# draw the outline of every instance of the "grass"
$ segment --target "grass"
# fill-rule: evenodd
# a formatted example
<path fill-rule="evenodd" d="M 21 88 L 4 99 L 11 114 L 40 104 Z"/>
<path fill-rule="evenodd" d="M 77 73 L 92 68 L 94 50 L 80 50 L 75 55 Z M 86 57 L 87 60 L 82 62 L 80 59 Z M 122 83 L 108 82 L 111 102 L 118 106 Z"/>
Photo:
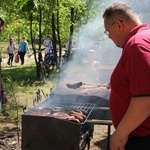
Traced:
<path fill-rule="evenodd" d="M 30 65 L 32 66 L 18 67 L 14 67 L 5 69 L 1 72 L 3 72 L 3 76 L 5 77 L 9 77 L 11 80 L 19 85 L 24 85 L 22 86 L 31 85 L 29 86 L 33 85 L 33 84 L 36 80 L 36 66 Z M 4 79 L 5 81 L 5 78 Z"/>
<path fill-rule="evenodd" d="M 8 55 L 6 52 L 6 49 L 7 43 L 1 43 L 0 41 L 0 54 L 2 58 L 1 68 L 2 76 L 3 74 L 4 85 L 7 97 L 8 97 L 8 103 L 4 105 L 0 112 L 0 121 L 1 125 L 0 130 L 3 130 L 3 126 L 7 127 L 8 124 L 8 127 L 10 123 L 14 124 L 17 128 L 17 130 L 15 131 L 4 131 L 7 132 L 16 132 L 17 134 L 18 139 L 18 143 L 21 141 L 19 141 L 21 134 L 21 124 L 22 120 L 21 117 L 24 113 L 22 108 L 26 108 L 25 112 L 26 111 L 30 110 L 33 106 L 33 101 L 36 97 L 36 93 L 39 89 L 45 93 L 43 94 L 41 91 L 42 101 L 46 100 L 45 99 L 44 95 L 48 94 L 49 95 L 50 94 L 50 90 L 54 87 L 56 80 L 59 76 L 59 72 L 51 72 L 50 76 L 46 78 L 46 82 L 44 83 L 38 80 L 37 77 L 36 66 L 34 61 L 34 57 L 28 58 L 26 53 L 25 59 L 25 63 L 24 65 L 20 65 L 20 61 L 18 64 L 14 63 L 12 67 L 11 67 L 7 65 Z"/>
<path fill-rule="evenodd" d="M 44 94 L 50 94 L 50 89 L 54 87 L 54 86 L 55 81 L 53 80 L 59 76 L 59 73 L 57 72 L 52 72 L 49 77 L 46 78 L 46 82 L 44 83 L 40 82 L 42 81 L 37 80 L 37 75 L 35 62 L 33 57 L 29 58 L 28 58 L 26 54 L 25 59 L 25 63 L 24 65 L 20 65 L 20 63 L 16 64 L 14 62 L 12 67 L 11 67 L 7 65 L 7 62 L 8 56 L 6 52 L 6 49 L 7 43 L 2 43 L 1 41 L 0 46 L 0 50 L 2 58 L 1 68 L 4 82 L 4 84 L 7 95 L 9 101 L 5 108 L 6 108 L 9 114 L 13 114 L 11 115 L 11 120 L 17 117 L 16 116 L 16 115 L 12 115 L 14 114 L 19 110 L 19 114 L 21 114 L 23 113 L 20 106 L 27 106 L 29 110 L 32 106 L 33 108 L 33 100 L 36 96 L 36 93 L 38 89 L 44 91 Z M 44 101 L 45 99 L 45 98 L 43 94 L 41 94 L 43 99 Z"/>
<path fill-rule="evenodd" d="M 34 59 L 34 57 L 28 58 L 27 54 L 26 53 L 25 59 L 25 63 L 24 65 L 20 65 L 20 61 L 18 64 L 14 63 L 13 62 L 13 66 L 11 67 L 7 65 L 8 54 L 6 52 L 7 46 L 7 42 L 0 42 L 0 53 L 2 57 L 2 61 L 1 65 L 4 83 L 5 83 L 5 87 L 7 92 L 7 94 L 10 98 L 10 96 L 8 95 L 12 89 L 16 92 L 14 92 L 17 97 L 17 100 L 23 105 L 24 105 L 29 101 L 35 97 L 36 95 L 37 90 L 40 89 L 46 93 L 44 94 L 50 94 L 50 89 L 53 88 L 54 84 L 54 79 L 58 77 L 60 73 L 56 72 L 52 72 L 49 77 L 46 78 L 46 83 L 43 84 L 43 83 L 37 80 L 36 75 L 37 77 L 36 67 Z M 29 45 L 30 49 L 31 53 L 32 52 L 31 45 Z M 18 47 L 18 44 L 16 43 L 17 44 L 16 47 Z M 13 86 L 11 87 L 9 86 Z"/>
<path fill-rule="evenodd" d="M 33 56 L 30 60 L 27 56 L 27 53 L 25 59 L 25 63 L 22 67 L 20 64 L 21 63 L 15 64 L 14 62 L 13 67 L 9 67 L 7 64 L 8 54 L 6 52 L 7 46 L 7 42 L 0 42 L 0 52 L 2 57 L 2 61 L 1 65 L 3 77 L 4 79 L 4 81 L 6 84 L 8 79 L 11 80 L 12 84 L 14 84 L 18 87 L 15 87 L 19 89 L 24 89 L 26 90 L 27 87 L 29 87 L 29 91 L 34 91 L 34 89 L 39 88 L 39 87 L 44 88 L 48 83 L 50 87 L 54 85 L 53 84 L 51 81 L 51 78 L 48 78 L 46 84 L 41 84 L 40 81 L 37 80 L 36 75 L 36 68 Z M 17 47 L 19 46 L 17 45 L 16 45 Z M 27 91 L 23 91 L 25 92 Z M 30 45 L 29 46 L 30 48 Z M 31 48 L 30 49 L 31 51 Z"/>
<path fill-rule="evenodd" d="M 37 95 L 35 94 L 38 89 L 39 89 L 43 90 L 46 94 L 50 94 L 50 87 L 51 89 L 54 85 L 54 82 L 52 78 L 51 79 L 52 74 L 50 77 L 46 78 L 46 83 L 42 83 L 42 82 L 36 79 L 36 66 L 34 65 L 25 65 L 27 66 L 19 67 L 12 67 L 4 69 L 3 70 L 3 76 L 6 89 L 7 90 L 9 94 L 10 88 L 10 86 L 11 84 L 13 89 L 14 87 L 14 90 L 18 98 L 19 96 L 23 101 L 21 102 L 26 102 L 28 100 L 33 98 L 33 97 Z M 53 73 L 54 75 L 55 77 L 55 73 Z"/>
<path fill-rule="evenodd" d="M 7 118 L 3 119 L 2 120 L 3 116 L 0 112 L 0 121 L 1 123 L 4 121 L 8 123 L 11 122 L 15 123 L 18 126 L 21 122 L 21 117 L 23 113 L 24 113 L 22 108 L 26 107 L 27 108 L 26 111 L 30 110 L 33 106 L 33 99 L 37 98 L 36 97 L 36 93 L 39 88 L 41 90 L 45 93 L 43 94 L 41 91 L 42 101 L 45 100 L 45 99 L 44 94 L 46 95 L 47 93 L 49 96 L 50 92 L 50 89 L 53 88 L 54 84 L 54 78 L 57 78 L 58 74 L 59 73 L 53 73 L 48 77 L 46 79 L 46 83 L 42 83 L 42 82 L 36 79 L 36 66 L 32 64 L 28 64 L 28 65 L 16 67 L 3 67 L 3 70 L 2 70 L 5 88 L 9 102 L 5 105 L 4 104 L 3 108 L 8 115 Z"/>

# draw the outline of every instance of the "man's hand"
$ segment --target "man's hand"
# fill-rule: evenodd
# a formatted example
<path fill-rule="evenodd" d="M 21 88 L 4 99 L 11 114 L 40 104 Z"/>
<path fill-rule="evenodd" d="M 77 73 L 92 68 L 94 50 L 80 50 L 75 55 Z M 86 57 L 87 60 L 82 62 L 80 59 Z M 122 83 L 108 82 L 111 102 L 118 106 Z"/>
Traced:
<path fill-rule="evenodd" d="M 124 147 L 128 139 L 128 137 L 126 137 L 122 136 L 119 132 L 118 134 L 116 130 L 112 135 L 111 138 L 110 142 L 110 146 L 111 150 L 124 150 Z"/>

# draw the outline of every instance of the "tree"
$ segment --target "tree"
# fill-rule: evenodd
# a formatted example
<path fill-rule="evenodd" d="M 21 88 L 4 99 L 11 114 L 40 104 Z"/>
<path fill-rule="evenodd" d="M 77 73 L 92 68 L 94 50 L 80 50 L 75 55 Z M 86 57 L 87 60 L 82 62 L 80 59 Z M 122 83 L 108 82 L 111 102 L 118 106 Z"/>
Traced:
<path fill-rule="evenodd" d="M 29 0 L 14 0 L 10 1 L 6 0 L 1 2 L 0 11 L 4 17 L 6 22 L 5 30 L 3 39 L 8 39 L 8 37 L 12 36 L 16 37 L 16 39 L 20 40 L 20 35 L 25 35 L 31 43 L 37 68 L 37 77 L 39 77 L 39 73 L 38 64 L 40 57 L 36 55 L 38 50 L 40 52 L 41 47 L 43 38 L 47 35 L 51 33 L 54 44 L 55 54 L 57 54 L 57 45 L 59 52 L 59 56 L 61 59 L 62 51 L 62 46 L 60 45 L 67 43 L 68 40 L 72 39 L 73 35 L 77 40 L 78 38 L 74 33 L 80 32 L 79 27 L 85 24 L 88 24 L 95 15 L 98 4 L 100 4 L 102 0 L 101 1 L 85 0 Z M 35 47 L 35 43 L 34 39 L 37 37 L 39 38 L 39 42 L 38 48 Z"/>

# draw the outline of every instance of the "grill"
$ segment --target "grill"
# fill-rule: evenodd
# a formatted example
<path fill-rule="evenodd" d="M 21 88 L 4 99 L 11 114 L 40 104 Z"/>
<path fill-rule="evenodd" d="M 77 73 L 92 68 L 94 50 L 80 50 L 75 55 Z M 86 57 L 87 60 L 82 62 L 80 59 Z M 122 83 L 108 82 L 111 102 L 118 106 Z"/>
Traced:
<path fill-rule="evenodd" d="M 92 111 L 94 107 L 94 104 L 86 103 L 71 103 L 53 102 L 53 100 L 52 99 L 48 99 L 39 105 L 35 107 L 27 112 L 22 116 L 22 150 L 54 150 L 61 150 L 63 146 L 63 150 L 83 150 L 87 143 L 89 146 L 90 138 L 92 135 L 93 131 L 93 127 L 90 123 L 86 123 L 87 118 L 88 118 Z M 66 119 L 52 116 L 54 110 L 56 112 L 54 113 L 62 112 L 67 114 L 71 111 L 77 111 L 82 111 L 85 115 L 86 113 L 86 118 L 82 121 L 79 122 L 69 121 Z"/>
<path fill-rule="evenodd" d="M 69 115 L 73 116 L 74 112 L 75 113 L 82 116 L 84 115 L 85 119 L 84 117 L 83 120 L 79 120 L 79 122 L 77 123 L 84 124 L 91 113 L 95 105 L 90 103 L 64 103 L 52 102 L 49 100 L 48 100 L 44 102 L 37 107 L 36 107 L 32 109 L 24 115 L 40 116 L 44 116 L 56 118 L 61 119 L 63 119 L 67 121 L 72 121 L 67 119 L 68 117 L 69 119 Z M 76 117 L 78 118 L 77 115 Z"/>
<path fill-rule="evenodd" d="M 103 111 L 100 107 L 108 107 L 108 100 L 101 97 L 80 93 L 78 89 L 72 91 L 72 95 L 68 89 L 66 90 L 63 88 L 61 92 L 56 90 L 50 96 L 50 98 L 35 107 L 22 115 L 22 150 L 79 150 L 84 150 L 85 146 L 88 145 L 88 149 L 90 149 L 90 140 L 93 134 L 94 124 L 89 121 L 95 119 L 110 119 L 110 115 L 108 110 Z M 70 111 L 80 111 L 86 116 L 85 119 L 79 122 L 70 121 L 70 120 L 59 117 L 54 116 L 53 113 L 62 112 L 70 116 Z"/>

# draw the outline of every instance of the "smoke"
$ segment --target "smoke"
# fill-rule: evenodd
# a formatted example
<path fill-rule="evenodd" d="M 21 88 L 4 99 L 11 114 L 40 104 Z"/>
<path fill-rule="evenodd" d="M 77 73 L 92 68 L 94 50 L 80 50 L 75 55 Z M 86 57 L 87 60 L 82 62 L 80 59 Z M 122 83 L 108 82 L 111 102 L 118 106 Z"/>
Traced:
<path fill-rule="evenodd" d="M 121 55 L 122 51 L 119 47 L 118 49 L 115 44 L 105 35 L 103 31 L 105 30 L 104 27 L 103 23 L 102 14 L 106 7 L 115 2 L 120 2 L 117 0 L 112 0 L 105 2 L 101 3 L 99 1 L 99 6 L 98 6 L 100 11 L 97 14 L 94 19 L 90 20 L 86 25 L 84 25 L 80 28 L 78 33 L 74 34 L 74 39 L 76 43 L 76 45 L 74 49 L 73 47 L 74 54 L 73 58 L 67 65 L 63 71 L 61 75 L 61 81 L 66 82 L 94 82 L 102 84 L 110 82 L 110 78 L 111 74 L 119 59 Z M 121 2 L 124 2 L 128 4 L 139 16 L 142 22 L 147 22 L 149 21 L 147 13 L 149 10 L 150 3 L 149 0 L 145 0 L 143 4 L 139 3 L 139 0 L 124 0 Z M 99 63 L 99 66 L 98 73 L 91 67 L 93 67 L 89 62 L 88 58 L 88 54 L 91 49 L 95 51 L 96 54 L 95 61 Z M 94 0 L 92 1 L 94 4 Z"/>

